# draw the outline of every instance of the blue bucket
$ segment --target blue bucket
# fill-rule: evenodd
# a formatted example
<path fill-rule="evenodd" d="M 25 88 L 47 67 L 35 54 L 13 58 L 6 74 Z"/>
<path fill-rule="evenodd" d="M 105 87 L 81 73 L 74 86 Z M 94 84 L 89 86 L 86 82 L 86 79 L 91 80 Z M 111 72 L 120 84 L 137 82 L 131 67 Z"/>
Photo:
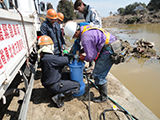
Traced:
<path fill-rule="evenodd" d="M 73 94 L 71 95 L 77 97 L 83 95 L 85 92 L 85 83 L 83 81 L 83 73 L 84 63 L 80 62 L 79 62 L 76 60 L 74 60 L 70 65 L 69 63 L 70 72 L 70 76 L 71 80 L 79 82 L 80 86 L 80 88 L 79 93 L 75 94 Z"/>

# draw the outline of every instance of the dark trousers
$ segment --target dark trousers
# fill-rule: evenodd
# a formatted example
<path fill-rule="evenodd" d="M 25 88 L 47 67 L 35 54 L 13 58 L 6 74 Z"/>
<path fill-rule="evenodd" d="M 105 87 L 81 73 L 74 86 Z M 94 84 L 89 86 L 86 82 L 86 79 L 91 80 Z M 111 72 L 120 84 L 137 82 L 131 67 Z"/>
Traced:
<path fill-rule="evenodd" d="M 65 74 L 61 76 L 63 77 L 56 83 L 48 87 L 45 87 L 46 89 L 50 91 L 53 95 L 54 97 L 54 95 L 66 92 L 70 92 L 75 93 L 75 94 L 79 92 L 80 86 L 78 82 L 70 80 L 69 78 L 70 78 L 69 74 Z"/>

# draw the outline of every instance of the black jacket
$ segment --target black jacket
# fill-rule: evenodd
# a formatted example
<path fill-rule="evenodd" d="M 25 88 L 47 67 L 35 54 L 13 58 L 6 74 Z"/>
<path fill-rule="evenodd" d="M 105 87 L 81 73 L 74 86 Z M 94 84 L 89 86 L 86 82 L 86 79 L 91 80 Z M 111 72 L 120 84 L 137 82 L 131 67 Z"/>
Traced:
<path fill-rule="evenodd" d="M 68 57 L 66 56 L 58 56 L 51 54 L 44 53 L 43 58 L 42 56 L 40 63 L 41 61 L 42 76 L 42 80 L 41 78 L 42 85 L 46 87 L 50 85 L 55 83 L 60 80 L 61 76 L 61 72 L 63 67 L 69 63 Z"/>
<path fill-rule="evenodd" d="M 56 21 L 53 26 L 52 24 L 51 24 L 47 18 L 42 24 L 40 28 L 42 36 L 43 35 L 48 35 L 53 40 L 54 44 L 54 54 L 57 55 L 61 54 L 61 47 L 64 43 L 65 45 L 64 37 L 63 39 L 61 28 L 60 30 L 60 26 Z"/>

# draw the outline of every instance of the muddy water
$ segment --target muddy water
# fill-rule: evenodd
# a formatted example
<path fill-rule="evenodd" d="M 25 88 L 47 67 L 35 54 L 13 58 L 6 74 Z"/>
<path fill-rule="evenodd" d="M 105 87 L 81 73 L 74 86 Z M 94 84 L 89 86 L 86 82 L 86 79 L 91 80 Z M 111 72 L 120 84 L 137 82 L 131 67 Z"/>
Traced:
<path fill-rule="evenodd" d="M 159 60 L 151 59 L 138 59 L 133 57 L 129 57 L 126 62 L 118 65 L 114 65 L 111 70 L 111 73 L 123 83 L 126 87 L 128 89 L 145 105 L 159 118 L 160 118 L 160 62 Z M 143 38 L 147 41 L 150 41 L 155 43 L 155 47 L 154 48 L 157 52 L 158 55 L 160 55 L 160 24 L 151 24 L 147 25 L 131 25 L 125 28 L 121 29 L 111 28 L 106 28 L 111 32 L 119 31 L 114 35 L 124 40 L 127 40 L 132 46 L 135 41 L 135 40 Z"/>

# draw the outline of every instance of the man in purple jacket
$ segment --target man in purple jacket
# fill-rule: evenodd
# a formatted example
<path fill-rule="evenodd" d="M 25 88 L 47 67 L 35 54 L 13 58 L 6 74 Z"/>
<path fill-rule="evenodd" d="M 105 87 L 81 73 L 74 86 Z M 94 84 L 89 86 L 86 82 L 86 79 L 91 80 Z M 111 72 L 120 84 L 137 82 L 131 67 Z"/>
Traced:
<path fill-rule="evenodd" d="M 67 22 L 64 29 L 65 35 L 72 37 L 79 38 L 81 41 L 81 45 L 83 46 L 84 52 L 86 55 L 87 56 L 80 55 L 80 59 L 83 61 L 84 60 L 88 62 L 95 60 L 95 68 L 94 69 L 92 75 L 95 81 L 95 84 L 98 86 L 100 95 L 101 96 L 93 98 L 93 101 L 98 103 L 103 102 L 108 100 L 107 93 L 107 81 L 106 77 L 110 69 L 113 64 L 113 62 L 111 58 L 111 49 L 109 45 L 110 44 L 115 41 L 117 40 L 115 36 L 112 35 L 103 29 L 101 28 L 97 28 L 89 25 L 78 27 L 77 23 L 75 22 Z M 97 57 L 98 53 L 99 54 L 98 59 Z M 95 58 L 97 58 L 96 61 Z"/>

